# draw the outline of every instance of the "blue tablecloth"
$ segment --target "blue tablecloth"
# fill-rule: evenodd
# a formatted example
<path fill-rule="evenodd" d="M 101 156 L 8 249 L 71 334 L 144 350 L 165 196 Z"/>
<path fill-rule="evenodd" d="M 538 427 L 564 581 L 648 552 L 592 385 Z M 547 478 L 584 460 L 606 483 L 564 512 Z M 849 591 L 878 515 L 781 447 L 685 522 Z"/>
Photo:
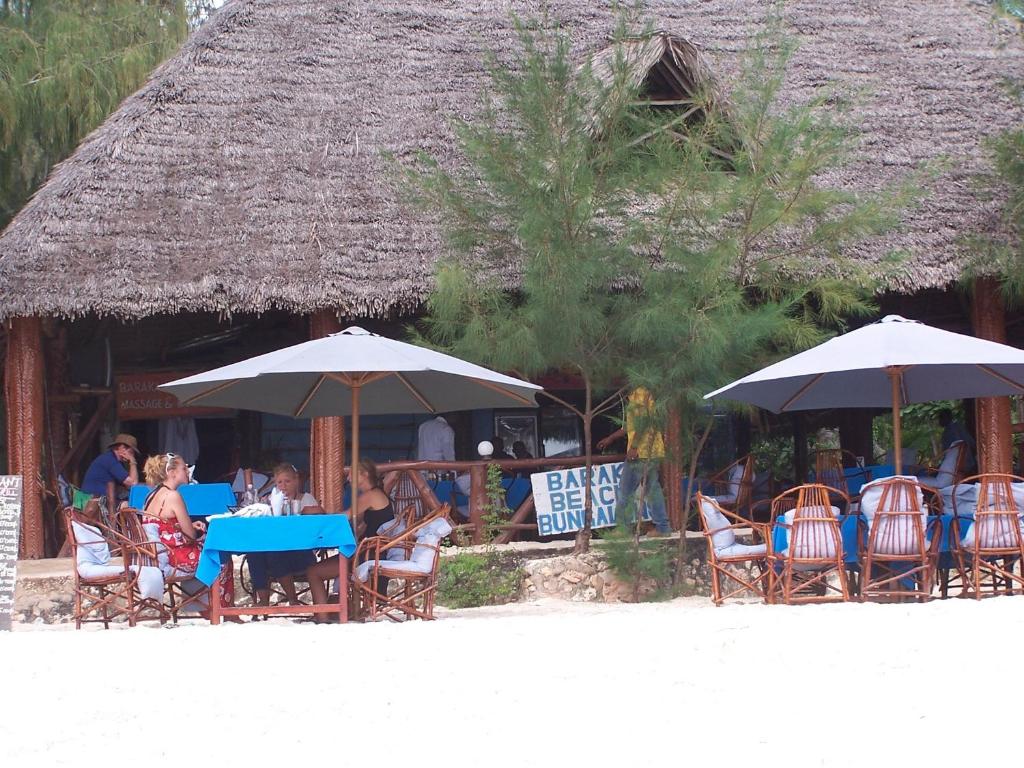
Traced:
<path fill-rule="evenodd" d="M 224 514 L 229 508 L 237 505 L 237 501 L 229 483 L 185 484 L 178 488 L 190 517 L 204 517 L 215 514 Z M 131 488 L 128 501 L 130 507 L 141 510 L 152 488 L 144 485 L 136 485 Z"/>
<path fill-rule="evenodd" d="M 859 515 L 840 515 L 840 528 L 843 546 L 844 560 L 848 565 L 858 563 L 858 525 L 862 520 L 866 526 L 866 518 Z M 951 567 L 950 555 L 954 549 L 952 539 L 952 526 L 954 515 L 950 514 L 937 515 L 941 529 L 939 545 L 940 568 Z M 788 529 L 782 525 L 777 523 L 772 530 L 772 551 L 778 552 L 787 549 Z M 930 538 L 935 530 L 935 516 L 929 516 L 926 534 Z M 961 515 L 961 533 L 966 532 L 966 523 L 972 519 Z"/>
<path fill-rule="evenodd" d="M 220 572 L 223 554 L 338 548 L 342 555 L 349 558 L 355 553 L 356 545 L 348 517 L 340 514 L 247 518 L 214 518 L 210 523 L 196 576 L 205 584 L 212 585 Z"/>

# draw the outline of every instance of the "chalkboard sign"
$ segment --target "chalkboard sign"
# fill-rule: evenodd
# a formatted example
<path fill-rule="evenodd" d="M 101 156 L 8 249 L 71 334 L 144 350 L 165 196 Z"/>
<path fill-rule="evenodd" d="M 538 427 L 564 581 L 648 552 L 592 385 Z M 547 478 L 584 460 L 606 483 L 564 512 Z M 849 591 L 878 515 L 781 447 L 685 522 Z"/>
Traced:
<path fill-rule="evenodd" d="M 14 605 L 21 511 L 22 505 L 22 477 L 18 475 L 0 476 L 0 631 L 11 630 Z"/>

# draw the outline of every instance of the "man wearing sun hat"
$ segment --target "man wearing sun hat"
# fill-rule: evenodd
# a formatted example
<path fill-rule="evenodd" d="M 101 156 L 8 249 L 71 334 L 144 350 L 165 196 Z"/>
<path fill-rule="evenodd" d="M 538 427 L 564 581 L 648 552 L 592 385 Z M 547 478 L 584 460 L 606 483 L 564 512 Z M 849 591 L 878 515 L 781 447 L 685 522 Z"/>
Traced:
<path fill-rule="evenodd" d="M 93 496 L 105 497 L 107 490 L 107 482 L 112 481 L 127 489 L 140 482 L 137 463 L 138 445 L 136 438 L 130 434 L 120 433 L 113 438 L 106 451 L 93 460 L 86 472 L 82 483 L 81 490 Z"/>

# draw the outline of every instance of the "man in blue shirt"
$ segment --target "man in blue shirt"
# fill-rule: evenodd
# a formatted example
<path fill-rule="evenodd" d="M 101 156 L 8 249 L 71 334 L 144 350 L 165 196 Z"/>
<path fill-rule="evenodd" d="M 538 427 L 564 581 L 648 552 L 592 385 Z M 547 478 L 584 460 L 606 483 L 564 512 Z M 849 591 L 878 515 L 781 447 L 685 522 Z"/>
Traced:
<path fill-rule="evenodd" d="M 122 432 L 116 436 L 105 451 L 92 462 L 86 472 L 82 484 L 81 490 L 93 496 L 105 497 L 107 490 L 107 482 L 112 481 L 125 488 L 129 488 L 139 482 L 139 477 L 136 456 L 138 452 L 136 437 Z"/>

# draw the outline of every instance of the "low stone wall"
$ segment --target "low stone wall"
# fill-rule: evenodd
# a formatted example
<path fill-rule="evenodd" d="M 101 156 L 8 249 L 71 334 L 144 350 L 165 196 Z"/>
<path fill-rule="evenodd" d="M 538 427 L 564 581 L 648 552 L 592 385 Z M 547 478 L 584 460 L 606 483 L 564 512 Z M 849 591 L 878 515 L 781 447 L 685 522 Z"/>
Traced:
<path fill-rule="evenodd" d="M 73 586 L 71 573 L 57 575 L 19 575 L 15 597 L 13 621 L 23 623 L 60 623 L 71 620 L 73 616 Z"/>
<path fill-rule="evenodd" d="M 642 601 L 657 590 L 658 586 L 654 581 L 642 582 L 635 592 L 632 584 L 619 580 L 609 566 L 606 555 L 598 545 L 591 552 L 580 555 L 568 554 L 536 559 L 525 559 L 523 565 L 525 573 L 523 595 L 529 599 L 542 597 L 587 602 L 632 602 L 638 598 Z M 679 582 L 686 594 L 710 594 L 709 570 L 706 563 L 706 552 L 703 540 L 687 541 L 686 561 Z M 664 547 L 675 549 L 678 545 L 677 540 L 665 540 Z"/>
<path fill-rule="evenodd" d="M 620 581 L 610 569 L 606 556 L 598 545 L 585 555 L 562 554 L 540 558 L 530 558 L 528 552 L 523 563 L 525 574 L 523 594 L 527 599 L 543 597 L 574 601 L 631 602 L 637 599 L 644 600 L 657 590 L 658 585 L 652 581 L 641 583 L 636 594 L 630 583 Z M 706 563 L 707 551 L 704 539 L 694 537 L 687 541 L 683 569 L 679 583 L 684 594 L 711 596 L 711 570 Z M 728 566 L 748 583 L 754 579 L 753 566 L 744 564 Z M 739 586 L 737 582 L 722 577 L 722 592 L 728 592 Z M 665 540 L 664 545 L 674 550 L 679 545 L 676 539 Z M 746 592 L 738 596 L 757 597 L 754 593 Z"/>

